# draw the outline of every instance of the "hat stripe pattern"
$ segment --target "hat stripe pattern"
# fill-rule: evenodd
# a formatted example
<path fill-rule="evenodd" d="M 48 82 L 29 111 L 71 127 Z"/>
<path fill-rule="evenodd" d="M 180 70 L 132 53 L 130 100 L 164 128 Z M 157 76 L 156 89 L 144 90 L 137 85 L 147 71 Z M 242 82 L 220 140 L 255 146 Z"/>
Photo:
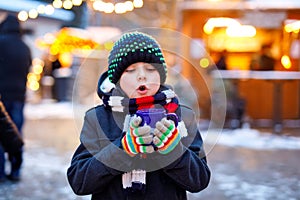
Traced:
<path fill-rule="evenodd" d="M 110 81 L 115 84 L 118 82 L 122 74 L 125 70 L 128 67 L 132 64 L 139 62 L 143 62 L 148 63 L 154 66 L 158 71 L 160 75 L 160 79 L 161 83 L 165 82 L 167 70 L 165 60 L 163 54 L 159 45 L 157 41 L 152 37 L 144 33 L 138 32 L 129 32 L 131 33 L 126 33 L 114 44 L 113 48 L 110 53 L 108 60 L 108 76 Z"/>

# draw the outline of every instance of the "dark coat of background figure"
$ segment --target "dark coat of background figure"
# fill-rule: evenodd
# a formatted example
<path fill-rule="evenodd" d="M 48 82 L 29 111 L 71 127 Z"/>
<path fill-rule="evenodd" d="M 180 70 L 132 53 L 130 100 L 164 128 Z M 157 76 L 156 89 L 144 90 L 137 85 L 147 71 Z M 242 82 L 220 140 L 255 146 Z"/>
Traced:
<path fill-rule="evenodd" d="M 26 91 L 26 86 L 27 76 L 32 62 L 31 53 L 30 49 L 22 39 L 22 35 L 21 28 L 20 24 L 16 16 L 12 15 L 7 15 L 0 25 L 0 89 L 1 99 L 9 115 L 16 126 L 22 136 L 22 128 L 24 121 L 24 115 L 23 111 L 25 103 Z M 9 177 L 15 180 L 20 180 L 20 166 L 22 166 L 18 164 L 18 158 L 15 158 L 14 155 L 9 154 L 9 158 L 11 165 L 11 171 Z M 0 156 L 3 156 L 4 152 L 0 150 Z M 4 171 L 0 172 L 0 176 L 3 176 L 3 172 Z M 5 159 L 1 164 L 5 163 Z"/>
<path fill-rule="evenodd" d="M 271 51 L 271 45 L 269 44 L 264 44 L 266 45 L 262 45 L 261 49 L 258 56 L 255 57 L 251 60 L 250 65 L 250 69 L 253 70 L 257 70 L 266 71 L 273 70 L 275 69 L 275 65 L 276 61 L 272 56 Z"/>
<path fill-rule="evenodd" d="M 21 157 L 22 152 L 22 148 L 24 144 L 24 143 L 20 135 L 16 126 L 6 111 L 6 110 L 3 104 L 0 99 L 0 148 L 3 148 L 4 151 L 8 152 L 16 158 L 16 165 L 21 166 L 22 162 L 22 155 Z M 5 177 L 1 176 L 3 177 L 0 177 L 0 181 L 4 180 Z M 5 158 L 3 156 L 0 160 L 1 163 L 1 160 Z M 4 168 L 0 169 L 0 170 L 4 171 Z"/>

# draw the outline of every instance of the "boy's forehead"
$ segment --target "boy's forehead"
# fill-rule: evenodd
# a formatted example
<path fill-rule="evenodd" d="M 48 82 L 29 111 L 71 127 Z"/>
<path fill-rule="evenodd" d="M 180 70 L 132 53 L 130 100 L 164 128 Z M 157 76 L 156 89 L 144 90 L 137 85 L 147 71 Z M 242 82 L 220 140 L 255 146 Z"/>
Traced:
<path fill-rule="evenodd" d="M 151 63 L 143 62 L 137 62 L 135 63 L 134 63 L 128 66 L 128 67 L 133 66 L 147 66 L 151 65 Z"/>

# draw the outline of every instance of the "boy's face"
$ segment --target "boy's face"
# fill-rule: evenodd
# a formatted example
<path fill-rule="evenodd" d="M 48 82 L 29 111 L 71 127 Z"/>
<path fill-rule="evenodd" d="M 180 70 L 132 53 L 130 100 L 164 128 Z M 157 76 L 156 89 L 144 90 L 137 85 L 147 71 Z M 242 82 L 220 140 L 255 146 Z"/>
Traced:
<path fill-rule="evenodd" d="M 137 98 L 147 96 L 151 96 L 155 94 L 159 90 L 160 84 L 160 76 L 158 71 L 157 71 L 155 67 L 147 63 L 142 62 L 138 62 L 129 66 L 123 73 L 120 79 L 120 86 L 122 90 L 126 93 L 129 98 Z"/>

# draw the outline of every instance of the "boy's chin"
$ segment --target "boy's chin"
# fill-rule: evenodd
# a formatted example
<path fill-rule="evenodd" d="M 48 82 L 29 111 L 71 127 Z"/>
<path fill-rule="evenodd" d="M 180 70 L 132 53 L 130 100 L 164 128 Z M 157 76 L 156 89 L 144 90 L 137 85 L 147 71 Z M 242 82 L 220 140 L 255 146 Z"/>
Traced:
<path fill-rule="evenodd" d="M 151 94 L 147 92 L 148 93 L 137 93 L 131 96 L 130 98 L 139 98 L 149 96 L 153 96 Z"/>
<path fill-rule="evenodd" d="M 146 95 L 142 95 L 136 94 L 138 95 L 134 95 L 129 98 L 139 98 L 147 96 L 150 96 L 148 95 L 144 94 Z"/>
<path fill-rule="evenodd" d="M 140 90 L 137 90 L 133 92 L 131 92 L 133 93 L 127 96 L 130 98 L 139 98 L 148 96 L 152 96 L 156 94 L 158 92 L 155 90 L 149 89 L 151 90 L 142 90 L 144 91 Z"/>

